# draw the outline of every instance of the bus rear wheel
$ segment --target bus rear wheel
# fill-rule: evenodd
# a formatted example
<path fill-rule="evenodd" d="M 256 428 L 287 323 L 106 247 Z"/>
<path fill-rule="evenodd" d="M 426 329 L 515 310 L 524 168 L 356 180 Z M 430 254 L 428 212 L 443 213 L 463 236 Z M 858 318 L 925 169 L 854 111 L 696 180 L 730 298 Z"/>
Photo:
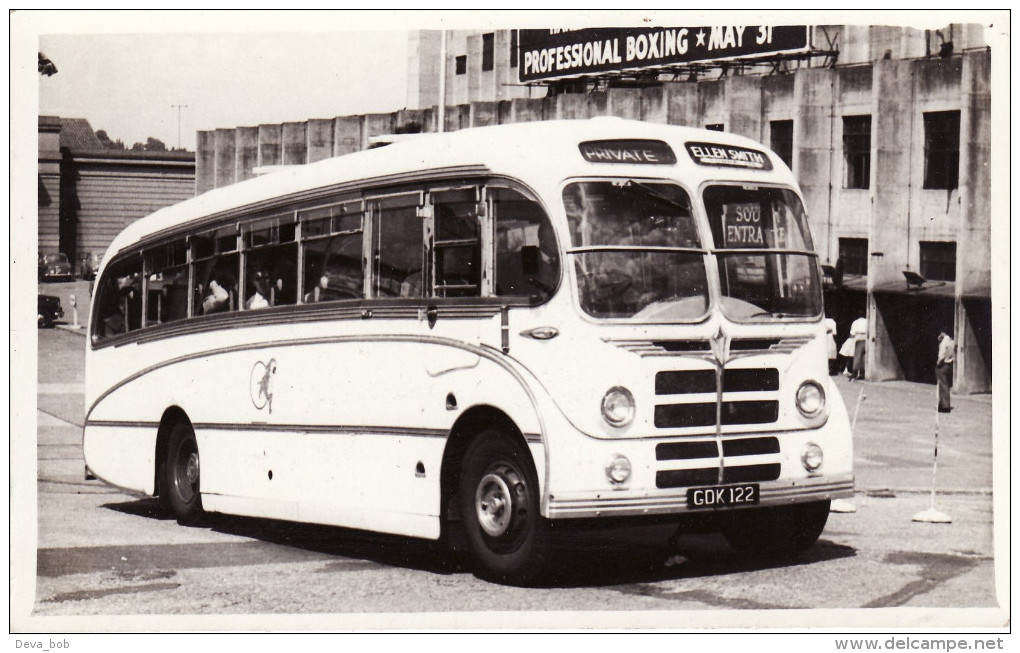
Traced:
<path fill-rule="evenodd" d="M 163 464 L 163 473 L 161 481 L 161 497 L 164 504 L 181 524 L 195 524 L 204 515 L 200 491 L 200 461 L 196 438 L 193 430 L 189 424 L 178 423 L 173 426 L 169 438 Z"/>
<path fill-rule="evenodd" d="M 828 517 L 830 501 L 776 507 L 734 511 L 722 516 L 721 529 L 726 541 L 738 552 L 753 557 L 767 559 L 778 559 L 794 557 L 811 547 L 821 535 Z"/>
<path fill-rule="evenodd" d="M 479 434 L 468 447 L 464 456 L 458 490 L 463 522 L 477 575 L 496 581 L 517 584 L 530 584 L 540 577 L 546 558 L 546 524 L 539 511 L 539 493 L 536 473 L 528 451 L 500 431 L 488 430 Z"/>

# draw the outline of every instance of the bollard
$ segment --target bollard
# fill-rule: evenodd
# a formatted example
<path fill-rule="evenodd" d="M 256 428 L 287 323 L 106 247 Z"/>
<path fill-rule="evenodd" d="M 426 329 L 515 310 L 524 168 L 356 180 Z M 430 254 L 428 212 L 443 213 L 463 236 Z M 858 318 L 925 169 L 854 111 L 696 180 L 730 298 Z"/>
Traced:
<path fill-rule="evenodd" d="M 78 321 L 78 313 L 76 303 L 76 298 L 75 294 L 70 294 L 69 298 L 69 302 L 72 308 L 73 314 L 73 328 L 77 329 L 80 328 Z"/>

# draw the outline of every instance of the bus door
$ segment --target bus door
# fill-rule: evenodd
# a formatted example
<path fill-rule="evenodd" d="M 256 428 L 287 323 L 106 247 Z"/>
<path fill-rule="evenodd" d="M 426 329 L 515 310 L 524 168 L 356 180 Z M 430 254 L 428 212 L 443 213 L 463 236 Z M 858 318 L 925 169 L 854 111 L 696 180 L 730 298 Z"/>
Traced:
<path fill-rule="evenodd" d="M 433 190 L 429 194 L 424 211 L 426 288 L 425 293 L 425 320 L 431 333 L 461 339 L 471 343 L 500 347 L 499 302 L 492 298 L 492 231 L 489 208 L 484 199 L 482 186 L 474 185 Z"/>

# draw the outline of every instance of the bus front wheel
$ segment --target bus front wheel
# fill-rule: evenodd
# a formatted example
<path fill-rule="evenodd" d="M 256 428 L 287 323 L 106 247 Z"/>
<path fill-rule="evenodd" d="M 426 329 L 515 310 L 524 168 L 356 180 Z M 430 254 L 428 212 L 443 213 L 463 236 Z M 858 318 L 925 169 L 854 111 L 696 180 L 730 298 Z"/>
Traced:
<path fill-rule="evenodd" d="M 811 547 L 822 533 L 828 517 L 830 501 L 818 502 L 760 509 L 738 510 L 722 516 L 721 529 L 726 540 L 737 552 L 754 557 L 770 559 L 794 557 Z"/>
<path fill-rule="evenodd" d="M 537 476 L 527 450 L 499 431 L 488 430 L 479 434 L 468 447 L 464 456 L 458 490 L 463 522 L 471 554 L 478 574 L 491 580 L 519 584 L 529 584 L 539 577 L 545 562 L 546 524 L 540 513 Z"/>
<path fill-rule="evenodd" d="M 165 505 L 181 524 L 194 524 L 202 517 L 203 511 L 200 490 L 200 461 L 196 438 L 193 429 L 187 424 L 179 423 L 174 425 L 170 434 L 163 466 L 163 474 L 161 486 L 161 497 Z"/>

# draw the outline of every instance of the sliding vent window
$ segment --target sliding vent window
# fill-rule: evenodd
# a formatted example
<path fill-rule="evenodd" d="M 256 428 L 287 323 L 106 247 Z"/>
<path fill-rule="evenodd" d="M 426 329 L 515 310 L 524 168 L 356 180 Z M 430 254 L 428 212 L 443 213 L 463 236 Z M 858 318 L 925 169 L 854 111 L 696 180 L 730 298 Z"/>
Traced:
<path fill-rule="evenodd" d="M 189 286 L 188 275 L 187 246 L 185 240 L 180 240 L 145 251 L 145 273 L 147 277 L 146 290 L 146 325 L 150 326 L 187 318 L 188 313 L 188 290 Z"/>
<path fill-rule="evenodd" d="M 539 203 L 512 189 L 500 188 L 489 188 L 488 193 L 493 208 L 496 236 L 495 274 L 494 285 L 496 294 L 500 296 L 530 297 L 537 304 L 551 297 L 559 284 L 561 272 L 561 263 L 555 233 L 547 216 Z"/>
<path fill-rule="evenodd" d="M 438 192 L 432 195 L 434 206 L 434 265 L 435 281 L 433 295 L 437 297 L 480 297 L 481 277 L 481 258 L 479 208 L 475 189 Z"/>
<path fill-rule="evenodd" d="M 364 298 L 363 237 L 364 233 L 362 204 L 359 200 L 303 211 L 300 216 L 304 252 L 303 289 L 303 303 L 360 299 Z"/>
<path fill-rule="evenodd" d="M 418 214 L 421 203 L 421 193 L 409 194 L 371 200 L 372 216 L 373 297 L 423 297 L 423 218 Z"/>
<path fill-rule="evenodd" d="M 295 223 L 292 213 L 254 222 L 244 227 L 243 237 L 246 254 L 244 306 L 245 310 L 255 310 L 274 306 L 295 304 L 297 291 L 297 245 L 295 239 Z"/>
<path fill-rule="evenodd" d="M 142 260 L 140 256 L 135 255 L 110 266 L 105 272 L 99 284 L 95 315 L 93 319 L 92 339 L 94 343 L 122 334 L 135 331 L 141 327 L 142 307 Z"/>

